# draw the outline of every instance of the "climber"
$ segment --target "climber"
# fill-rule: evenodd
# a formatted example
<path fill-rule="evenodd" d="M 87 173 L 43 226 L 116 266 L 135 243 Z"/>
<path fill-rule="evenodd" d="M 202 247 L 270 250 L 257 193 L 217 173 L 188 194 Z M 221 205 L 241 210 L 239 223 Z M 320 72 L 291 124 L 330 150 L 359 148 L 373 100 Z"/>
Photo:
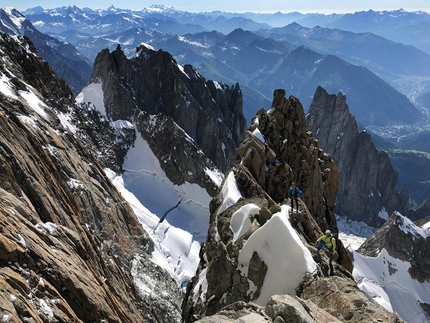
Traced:
<path fill-rule="evenodd" d="M 326 248 L 329 252 L 330 255 L 329 262 L 331 274 L 333 273 L 333 269 L 332 262 L 334 254 L 334 252 L 336 249 L 336 240 L 334 236 L 332 235 L 330 230 L 326 230 L 325 235 L 324 235 L 317 239 L 316 244 L 318 251 L 319 252 L 321 248 Z"/>
<path fill-rule="evenodd" d="M 294 211 L 294 207 L 293 203 L 295 200 L 297 212 L 298 214 L 298 198 L 302 195 L 302 191 L 298 188 L 294 182 L 293 181 L 289 189 L 288 190 L 288 196 L 290 197 L 291 201 L 291 206 L 292 212 Z"/>

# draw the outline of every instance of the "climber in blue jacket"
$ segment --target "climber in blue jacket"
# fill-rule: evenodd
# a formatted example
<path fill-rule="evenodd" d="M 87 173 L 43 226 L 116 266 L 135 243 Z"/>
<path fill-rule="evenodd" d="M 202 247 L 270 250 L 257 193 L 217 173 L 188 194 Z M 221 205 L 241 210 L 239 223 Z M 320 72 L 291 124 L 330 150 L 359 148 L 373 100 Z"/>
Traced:
<path fill-rule="evenodd" d="M 292 213 L 294 210 L 294 200 L 296 204 L 297 214 L 298 212 L 298 198 L 302 195 L 302 191 L 298 188 L 294 182 L 293 181 L 289 189 L 288 190 L 288 196 L 290 197 L 291 201 L 291 205 Z"/>

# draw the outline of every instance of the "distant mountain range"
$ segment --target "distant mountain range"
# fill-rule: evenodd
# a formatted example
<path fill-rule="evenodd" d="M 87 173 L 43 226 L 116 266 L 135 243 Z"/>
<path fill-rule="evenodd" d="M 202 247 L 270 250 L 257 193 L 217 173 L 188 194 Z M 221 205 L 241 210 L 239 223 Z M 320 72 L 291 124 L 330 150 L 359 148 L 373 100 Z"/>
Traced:
<path fill-rule="evenodd" d="M 183 34 L 183 29 L 188 28 L 188 32 L 210 31 L 216 30 L 226 34 L 238 28 L 254 31 L 285 26 L 295 22 L 303 26 L 311 28 L 318 26 L 323 28 L 338 29 L 357 33 L 370 32 L 391 40 L 408 45 L 412 45 L 430 54 L 430 45 L 427 40 L 427 33 L 430 23 L 430 15 L 425 12 L 408 12 L 401 9 L 393 11 L 363 11 L 350 14 L 333 14 L 327 15 L 314 13 L 302 14 L 297 12 L 283 13 L 279 12 L 275 13 L 237 13 L 218 11 L 197 13 L 180 11 L 168 6 L 154 5 L 141 10 L 121 9 L 112 6 L 104 10 L 96 10 L 86 7 L 81 9 L 75 6 L 44 9 L 40 6 L 28 9 L 22 12 L 31 22 L 40 21 L 40 25 L 36 25 L 41 32 L 54 32 L 69 30 L 77 30 L 91 34 L 96 34 L 101 31 L 108 32 L 133 26 L 149 26 L 151 22 L 157 21 L 157 29 L 166 32 L 174 26 L 179 29 L 173 30 L 175 34 Z M 87 28 L 88 24 L 94 28 Z"/>
<path fill-rule="evenodd" d="M 417 124 L 425 116 L 409 101 L 430 91 L 430 55 L 412 46 L 406 46 L 370 33 L 354 33 L 319 26 L 345 27 L 356 15 L 281 14 L 228 13 L 224 12 L 194 13 L 180 11 L 164 6 L 154 6 L 139 10 L 122 9 L 111 7 L 105 10 L 96 10 L 72 6 L 45 10 L 39 6 L 24 11 L 25 16 L 40 30 L 72 44 L 91 61 L 104 48 L 114 50 L 119 43 L 126 56 L 132 57 L 137 46 L 144 42 L 156 49 L 162 49 L 171 53 L 180 64 L 193 64 L 204 77 L 231 84 L 240 83 L 244 93 L 244 114 L 248 121 L 262 107 L 270 108 L 270 99 L 275 88 L 285 88 L 293 95 L 299 97 L 307 111 L 317 86 L 321 85 L 331 93 L 342 92 L 347 95 L 351 111 L 364 126 L 378 127 L 401 123 Z M 408 20 L 425 18 L 426 14 L 398 11 L 389 15 L 381 13 L 387 23 L 391 23 L 393 16 L 401 17 L 405 31 Z M 356 14 L 368 20 L 375 15 L 373 11 Z M 377 31 L 378 24 L 374 22 L 373 27 Z"/>
<path fill-rule="evenodd" d="M 20 35 L 29 37 L 36 47 L 41 57 L 51 65 L 58 77 L 63 78 L 72 90 L 75 95 L 79 93 L 90 77 L 92 68 L 92 62 L 75 48 L 70 42 L 61 41 L 57 38 L 41 32 L 27 19 L 21 13 L 14 9 L 0 9 L 0 31 L 4 32 L 11 35 Z"/>

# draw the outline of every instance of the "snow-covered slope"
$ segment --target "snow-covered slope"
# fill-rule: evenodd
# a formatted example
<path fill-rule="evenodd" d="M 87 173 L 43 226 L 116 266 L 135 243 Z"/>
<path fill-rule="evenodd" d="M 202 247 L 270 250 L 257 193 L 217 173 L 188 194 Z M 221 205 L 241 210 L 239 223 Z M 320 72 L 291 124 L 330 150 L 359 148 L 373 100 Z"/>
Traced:
<path fill-rule="evenodd" d="M 359 287 L 388 310 L 397 312 L 407 323 L 420 323 L 429 322 L 429 314 L 424 309 L 430 305 L 430 289 L 429 272 L 427 264 L 430 235 L 428 228 L 429 222 L 422 227 L 416 226 L 411 220 L 395 212 L 383 226 L 356 251 L 351 250 L 354 256 L 354 267 L 353 276 Z"/>
<path fill-rule="evenodd" d="M 205 240 L 209 224 L 209 205 L 211 198 L 205 189 L 196 184 L 186 183 L 179 185 L 173 184 L 160 166 L 160 162 L 151 150 L 148 143 L 138 134 L 133 146 L 128 152 L 122 166 L 124 170 L 120 175 L 109 169 L 105 169 L 114 184 L 133 208 L 139 220 L 156 245 L 153 254 L 153 260 L 168 271 L 180 286 L 185 285 L 187 281 L 193 277 L 199 260 L 200 242 Z M 78 102 L 92 102 L 100 113 L 106 114 L 103 99 L 104 94 L 100 85 L 94 83 L 87 86 L 77 97 Z M 222 182 L 223 176 L 220 171 L 206 169 L 207 176 L 212 179 L 214 183 L 218 185 Z M 112 127 L 134 127 L 129 121 L 118 121 L 112 122 Z"/>

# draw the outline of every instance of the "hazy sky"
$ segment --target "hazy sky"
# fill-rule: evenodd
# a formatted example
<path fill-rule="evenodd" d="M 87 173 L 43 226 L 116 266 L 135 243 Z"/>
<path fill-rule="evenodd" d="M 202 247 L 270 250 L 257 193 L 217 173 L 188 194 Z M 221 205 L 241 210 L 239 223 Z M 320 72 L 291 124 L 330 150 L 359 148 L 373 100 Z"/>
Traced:
<path fill-rule="evenodd" d="M 430 12 L 430 0 L 318 0 L 225 0 L 220 0 L 216 1 L 210 0 L 161 0 L 157 3 L 152 0 L 94 0 L 90 1 L 86 0 L 18 0 L 1 0 L 1 7 L 13 7 L 21 11 L 39 5 L 45 8 L 53 8 L 63 6 L 75 5 L 79 7 L 89 7 L 95 9 L 104 9 L 112 5 L 117 8 L 130 9 L 141 9 L 156 4 L 162 4 L 173 7 L 178 10 L 195 12 L 219 10 L 233 12 L 244 12 L 248 11 L 255 12 L 284 12 L 298 11 L 303 13 L 312 12 L 331 13 L 335 12 L 340 13 L 360 11 L 372 9 L 375 10 L 394 10 L 402 8 L 408 11 L 415 11 L 420 10 Z"/>

